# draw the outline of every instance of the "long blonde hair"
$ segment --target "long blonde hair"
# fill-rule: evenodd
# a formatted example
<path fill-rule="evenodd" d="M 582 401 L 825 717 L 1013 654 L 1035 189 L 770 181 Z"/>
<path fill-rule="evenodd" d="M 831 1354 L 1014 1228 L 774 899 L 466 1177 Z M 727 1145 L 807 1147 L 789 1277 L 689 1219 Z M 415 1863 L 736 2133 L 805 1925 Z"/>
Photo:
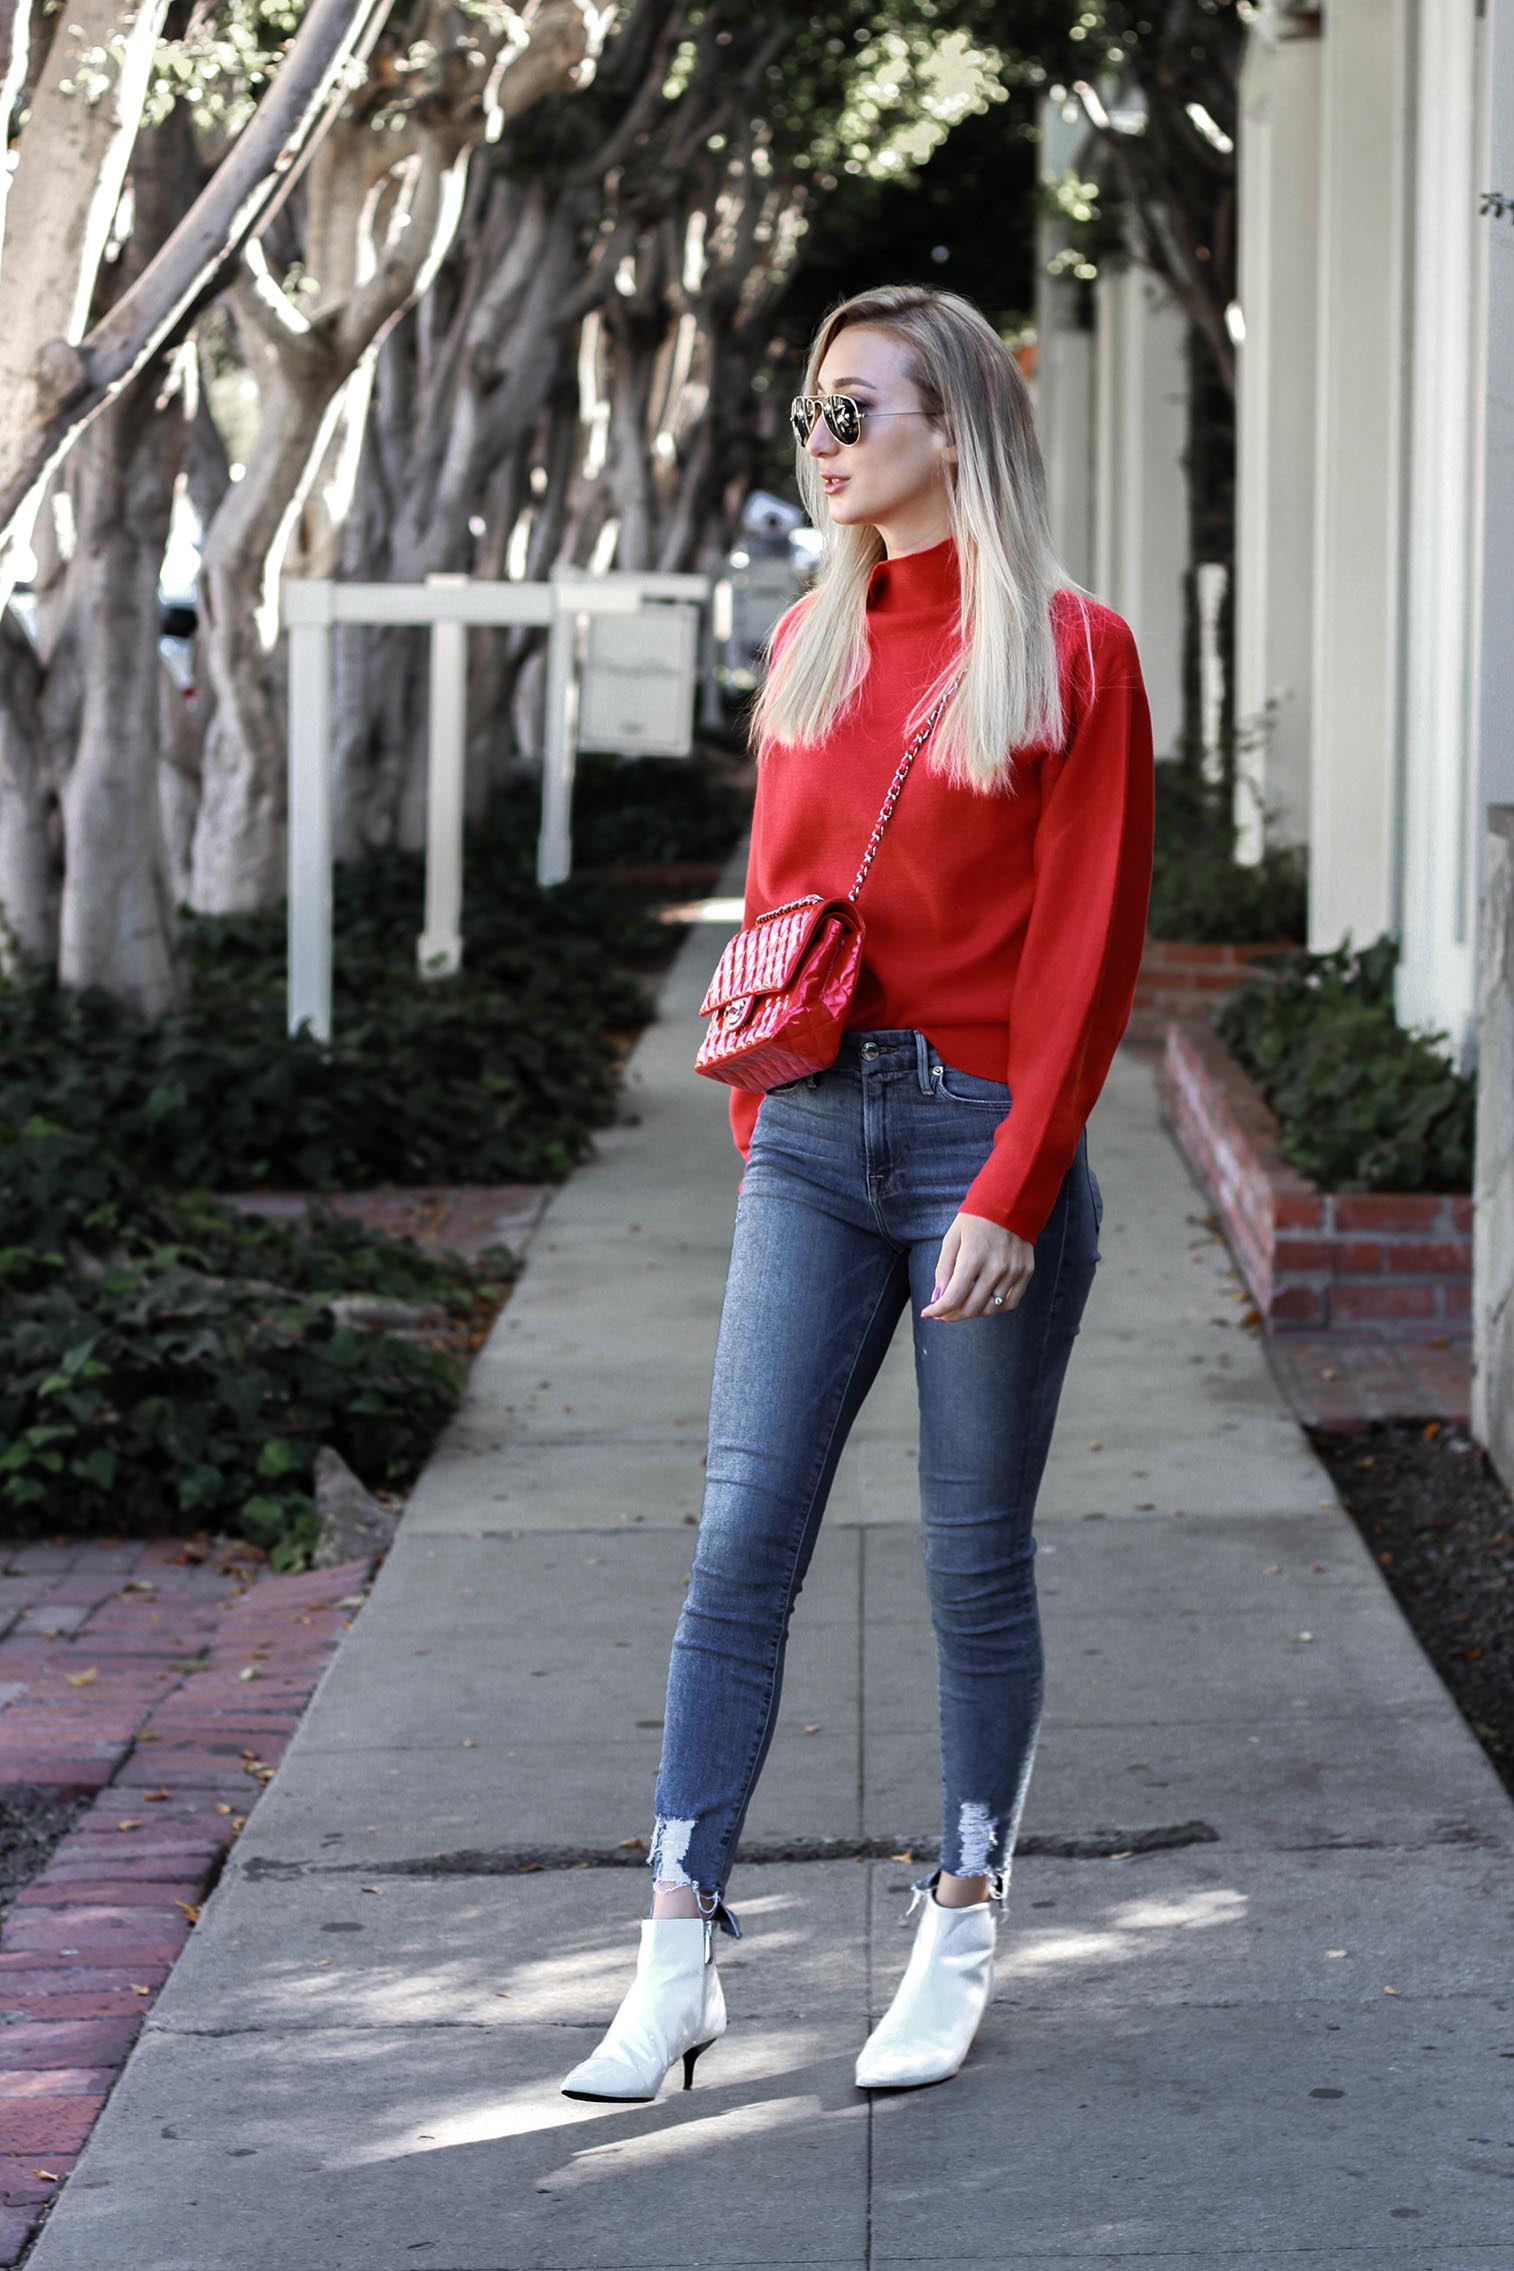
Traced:
<path fill-rule="evenodd" d="M 1064 727 L 1057 635 L 1050 608 L 1054 591 L 1071 585 L 1054 551 L 1046 505 L 1044 471 L 1026 383 L 1011 353 L 979 310 L 960 294 L 905 284 L 868 290 L 837 304 L 821 322 L 808 357 L 803 391 L 815 395 L 821 363 L 839 331 L 855 324 L 885 330 L 902 342 L 906 375 L 956 451 L 956 469 L 947 468 L 946 496 L 961 578 L 960 650 L 919 698 L 904 730 L 912 733 L 960 671 L 964 680 L 943 713 L 925 756 L 931 768 L 986 793 L 1010 783 L 1015 749 L 1062 742 Z M 869 667 L 866 603 L 871 570 L 887 554 L 876 527 L 831 523 L 816 460 L 801 447 L 796 474 L 808 517 L 824 538 L 817 581 L 794 610 L 782 648 L 771 663 L 750 714 L 752 748 L 815 746 L 856 701 Z"/>

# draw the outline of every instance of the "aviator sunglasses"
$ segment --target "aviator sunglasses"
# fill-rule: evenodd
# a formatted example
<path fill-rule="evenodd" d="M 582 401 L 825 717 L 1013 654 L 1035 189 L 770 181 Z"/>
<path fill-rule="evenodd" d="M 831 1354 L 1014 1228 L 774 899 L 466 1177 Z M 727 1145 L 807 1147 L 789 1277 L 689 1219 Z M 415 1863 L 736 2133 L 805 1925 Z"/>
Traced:
<path fill-rule="evenodd" d="M 889 411 L 864 408 L 848 395 L 832 393 L 816 398 L 794 397 L 790 406 L 790 421 L 797 442 L 802 446 L 809 440 L 817 419 L 823 417 L 828 430 L 840 445 L 850 447 L 862 439 L 862 422 L 868 418 L 898 415 L 930 415 L 920 407 Z"/>

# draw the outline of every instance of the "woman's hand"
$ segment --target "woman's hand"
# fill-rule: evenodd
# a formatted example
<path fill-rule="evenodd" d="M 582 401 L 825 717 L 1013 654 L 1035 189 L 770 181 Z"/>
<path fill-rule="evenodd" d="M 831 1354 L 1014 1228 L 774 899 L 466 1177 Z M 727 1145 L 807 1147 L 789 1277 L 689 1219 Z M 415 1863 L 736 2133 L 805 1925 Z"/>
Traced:
<path fill-rule="evenodd" d="M 944 1238 L 936 1269 L 936 1296 L 921 1310 L 921 1317 L 943 1321 L 986 1315 L 1005 1316 L 1020 1302 L 1034 1272 L 1034 1246 L 987 1218 L 959 1212 Z M 1001 1306 L 992 1301 L 996 1292 L 1005 1295 Z"/>

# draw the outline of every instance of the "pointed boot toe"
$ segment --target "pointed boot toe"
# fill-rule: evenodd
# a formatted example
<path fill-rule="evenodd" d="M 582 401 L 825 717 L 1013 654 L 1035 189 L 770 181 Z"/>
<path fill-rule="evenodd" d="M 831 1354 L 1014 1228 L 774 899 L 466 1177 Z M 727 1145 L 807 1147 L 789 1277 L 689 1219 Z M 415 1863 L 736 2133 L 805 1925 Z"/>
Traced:
<path fill-rule="evenodd" d="M 910 2088 L 945 2080 L 957 2071 L 966 2057 L 992 1992 L 997 1919 L 991 1901 L 960 1908 L 943 1907 L 929 1893 L 906 1971 L 890 2005 L 856 2060 L 855 2078 L 858 2088 Z"/>
<path fill-rule="evenodd" d="M 692 2086 L 694 2063 L 727 2028 L 725 2002 L 713 1951 L 713 1925 L 704 1918 L 643 1919 L 636 1975 L 606 2033 L 592 2054 L 569 2071 L 561 2093 L 572 2098 L 642 2101 L 655 2099 L 670 2068 L 683 2059 L 685 2089 Z"/>

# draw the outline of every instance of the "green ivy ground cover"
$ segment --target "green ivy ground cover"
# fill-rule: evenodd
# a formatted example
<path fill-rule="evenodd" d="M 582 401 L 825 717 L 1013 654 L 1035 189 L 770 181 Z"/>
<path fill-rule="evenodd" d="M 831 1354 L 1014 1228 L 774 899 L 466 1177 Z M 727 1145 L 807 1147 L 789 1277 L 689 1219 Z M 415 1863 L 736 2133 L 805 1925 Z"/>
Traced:
<path fill-rule="evenodd" d="M 1386 934 L 1365 948 L 1269 955 L 1247 980 L 1224 995 L 1211 1014 L 1213 1024 L 1280 1121 L 1280 1154 L 1326 1191 L 1468 1191 L 1472 1186 L 1475 1129 L 1476 1080 L 1458 1071 L 1437 1045 L 1445 1036 L 1407 1031 L 1395 1021 L 1393 977 L 1399 948 Z"/>
<path fill-rule="evenodd" d="M 499 1249 L 475 1263 L 430 1257 L 411 1241 L 370 1232 L 321 1208 L 303 1225 L 251 1221 L 209 1191 L 266 1184 L 326 1192 L 389 1183 L 538 1181 L 564 1175 L 613 1116 L 621 1048 L 651 1008 L 641 971 L 664 959 L 673 937 L 636 896 L 590 875 L 543 893 L 533 881 L 536 793 L 529 785 L 504 793 L 468 842 L 462 976 L 428 983 L 414 971 L 424 886 L 420 859 L 387 852 L 336 876 L 334 1040 L 329 1050 L 284 1032 L 285 915 L 185 920 L 188 1006 L 156 1027 L 131 1019 L 101 994 L 70 994 L 26 974 L 0 986 L 0 1528 L 11 1534 L 232 1529 L 263 1545 L 277 1568 L 303 1567 L 317 1535 L 311 1473 L 317 1447 L 331 1444 L 370 1488 L 403 1488 L 419 1468 L 461 1391 L 463 1345 L 501 1300 L 515 1263 Z M 582 762 L 575 806 L 576 854 L 583 866 L 724 856 L 744 824 L 746 801 L 704 767 Z M 357 1292 L 438 1308 L 453 1328 L 431 1340 L 341 1324 L 330 1303 Z"/>
<path fill-rule="evenodd" d="M 1147 929 L 1154 939 L 1197 944 L 1303 941 L 1307 935 L 1307 860 L 1302 848 L 1270 843 L 1253 865 L 1235 860 L 1235 825 L 1216 788 L 1166 761 L 1156 768 L 1156 822 L 1152 885 Z"/>

